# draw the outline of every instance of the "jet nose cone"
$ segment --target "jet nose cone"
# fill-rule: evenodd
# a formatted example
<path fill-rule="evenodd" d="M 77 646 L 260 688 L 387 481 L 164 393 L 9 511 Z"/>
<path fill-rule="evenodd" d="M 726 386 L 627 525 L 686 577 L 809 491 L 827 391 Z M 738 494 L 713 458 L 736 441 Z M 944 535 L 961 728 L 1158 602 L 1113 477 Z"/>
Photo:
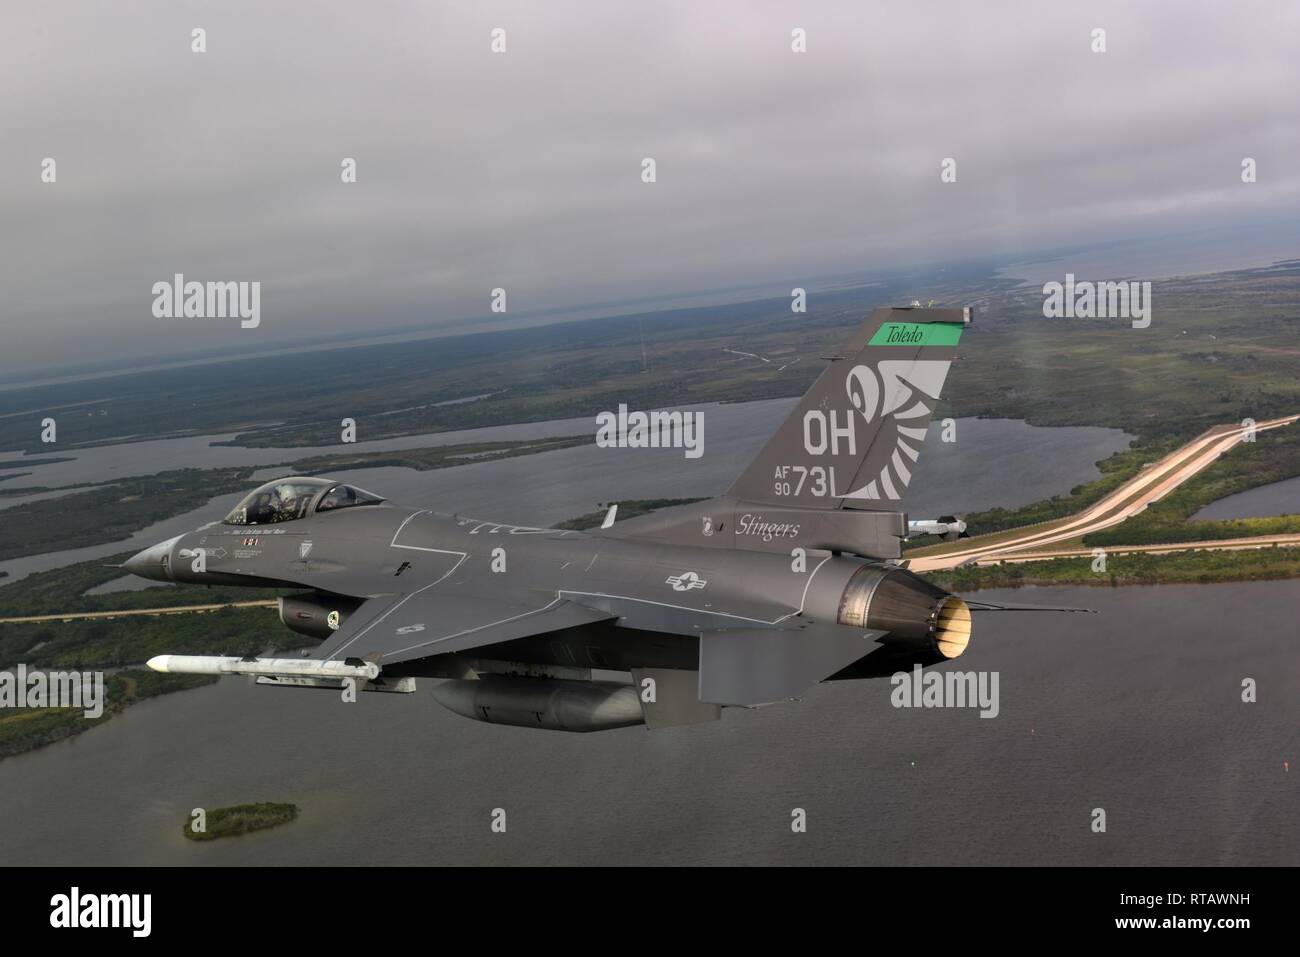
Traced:
<path fill-rule="evenodd" d="M 132 574 L 148 579 L 167 582 L 174 581 L 171 571 L 171 555 L 173 547 L 181 536 L 176 537 L 154 545 L 141 551 L 126 561 L 123 567 Z"/>

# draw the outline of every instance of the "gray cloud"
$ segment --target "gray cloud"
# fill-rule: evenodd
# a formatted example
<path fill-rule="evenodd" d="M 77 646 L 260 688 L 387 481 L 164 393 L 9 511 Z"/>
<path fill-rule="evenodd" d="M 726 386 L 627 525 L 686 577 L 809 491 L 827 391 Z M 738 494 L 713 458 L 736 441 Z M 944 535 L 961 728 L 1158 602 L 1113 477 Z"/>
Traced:
<path fill-rule="evenodd" d="M 1235 222 L 1300 207 L 1299 8 L 1285 4 L 806 3 L 179 3 L 163 0 L 111 5 L 86 2 L 31 4 L 0 15 L 0 271 L 5 375 L 121 357 L 268 347 L 327 334 L 486 316 L 489 289 L 506 286 L 512 314 L 780 278 L 875 270 L 885 266 Z M 263 282 L 263 325 L 254 333 L 233 323 L 153 320 L 149 287 L 179 271 L 192 279 L 243 279 Z M 339 183 L 341 157 L 358 159 L 359 183 Z M 189 53 L 189 30 L 207 28 L 209 53 Z M 1240 183 L 1241 157 L 1259 160 L 1259 183 Z M 38 182 L 43 156 L 58 160 L 58 184 Z M 508 30 L 508 54 L 489 52 L 489 30 Z M 808 30 L 808 54 L 789 52 L 791 28 Z M 659 182 L 640 183 L 641 157 L 657 159 Z M 957 158 L 958 183 L 939 183 L 939 162 Z M 1107 29 L 1108 53 L 1089 52 L 1091 28 Z"/>

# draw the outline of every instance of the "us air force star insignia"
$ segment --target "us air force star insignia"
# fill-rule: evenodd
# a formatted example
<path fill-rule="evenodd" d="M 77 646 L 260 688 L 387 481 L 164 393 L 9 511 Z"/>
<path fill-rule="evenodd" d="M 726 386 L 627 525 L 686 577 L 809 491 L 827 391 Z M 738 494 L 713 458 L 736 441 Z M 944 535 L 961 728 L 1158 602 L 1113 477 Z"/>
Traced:
<path fill-rule="evenodd" d="M 671 576 L 666 579 L 666 583 L 671 585 L 675 591 L 686 591 L 696 589 L 702 589 L 707 585 L 707 581 L 702 579 L 694 571 L 689 571 L 676 576 Z"/>
<path fill-rule="evenodd" d="M 336 610 L 328 612 L 327 619 L 327 625 L 332 630 L 337 630 L 340 625 L 340 613 Z"/>

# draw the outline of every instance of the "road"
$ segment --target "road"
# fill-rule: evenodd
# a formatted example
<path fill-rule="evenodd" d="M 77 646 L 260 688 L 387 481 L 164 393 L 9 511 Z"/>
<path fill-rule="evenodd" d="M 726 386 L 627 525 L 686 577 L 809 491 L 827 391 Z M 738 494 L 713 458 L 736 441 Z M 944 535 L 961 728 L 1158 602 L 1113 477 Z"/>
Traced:
<path fill-rule="evenodd" d="M 953 568 L 967 563 L 984 564 L 1005 560 L 1014 555 L 1072 539 L 1116 525 L 1139 513 L 1200 472 L 1241 441 L 1250 428 L 1236 424 L 1213 427 L 1184 446 L 1161 459 L 1082 512 L 1069 518 L 990 537 L 985 542 L 976 537 L 956 546 L 937 546 L 947 550 L 919 554 L 908 562 L 909 570 L 922 572 Z M 1285 426 L 1300 420 L 1300 414 L 1256 423 L 1252 428 L 1257 432 Z"/>
<path fill-rule="evenodd" d="M 1274 536 L 1262 536 L 1232 539 L 1195 541 L 1148 545 L 1109 546 L 1105 550 L 1108 555 L 1136 553 L 1167 554 L 1180 551 L 1233 551 L 1279 547 L 1300 547 L 1300 533 Z M 1005 562 L 1018 563 L 1046 560 L 1056 558 L 1091 557 L 1095 550 L 1090 548 L 1076 548 L 1015 553 L 977 562 L 975 564 L 989 564 Z"/>
<path fill-rule="evenodd" d="M 136 609 L 12 617 L 0 618 L 0 624 L 47 622 L 58 621 L 62 622 L 85 619 L 112 619 L 122 617 L 150 615 L 154 616 L 202 612 L 210 612 L 226 608 L 276 607 L 279 600 L 254 600 L 221 604 L 209 604 Z"/>

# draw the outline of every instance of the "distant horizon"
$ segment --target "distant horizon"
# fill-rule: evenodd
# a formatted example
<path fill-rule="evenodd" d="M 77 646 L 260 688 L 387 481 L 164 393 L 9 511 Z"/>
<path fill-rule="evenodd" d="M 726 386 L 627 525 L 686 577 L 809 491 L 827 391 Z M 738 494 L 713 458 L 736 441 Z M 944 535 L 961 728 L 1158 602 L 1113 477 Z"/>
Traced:
<path fill-rule="evenodd" d="M 774 280 L 759 284 L 738 284 L 609 302 L 578 304 L 515 314 L 509 317 L 467 316 L 431 324 L 405 324 L 379 327 L 363 336 L 334 331 L 293 344 L 269 343 L 266 347 L 216 354 L 159 354 L 154 361 L 108 360 L 104 363 L 49 367 L 54 374 L 24 379 L 0 375 L 0 393 L 161 370 L 207 366 L 249 359 L 339 350 L 353 347 L 473 335 L 621 317 L 649 316 L 681 310 L 765 301 L 789 296 L 788 283 Z M 813 276 L 803 281 L 810 294 L 865 289 L 890 277 L 958 268 L 987 268 L 996 278 L 1021 279 L 1021 285 L 1034 285 L 1037 280 L 1023 278 L 1039 271 L 1021 268 L 1020 275 L 1011 272 L 1019 267 L 1049 265 L 1066 256 L 1076 256 L 1086 272 L 1089 254 L 1121 247 L 1150 243 L 1152 238 L 1117 237 L 1110 240 L 1040 251 L 1037 256 L 1012 257 L 994 254 L 944 262 L 929 262 L 878 270 L 878 279 L 838 272 Z M 1292 258 L 1300 258 L 1300 232 L 1286 221 L 1246 224 L 1234 230 L 1187 230 L 1162 239 L 1208 234 L 1214 241 L 1213 250 L 1238 257 L 1240 248 L 1229 240 L 1237 231 L 1276 230 L 1279 243 L 1286 243 L 1285 226 L 1296 232 Z M 1263 268 L 1288 258 L 1264 259 L 1273 253 L 1261 253 L 1220 268 L 1146 272 L 1148 278 L 1163 279 L 1181 275 L 1205 275 L 1245 268 Z M 1090 276 L 1097 279 L 1120 278 L 1120 274 L 1107 272 Z M 658 302 L 659 308 L 636 308 Z M 1195 251 L 1204 256 L 1209 251 L 1202 248 Z M 729 297 L 746 291 L 754 294 Z"/>

